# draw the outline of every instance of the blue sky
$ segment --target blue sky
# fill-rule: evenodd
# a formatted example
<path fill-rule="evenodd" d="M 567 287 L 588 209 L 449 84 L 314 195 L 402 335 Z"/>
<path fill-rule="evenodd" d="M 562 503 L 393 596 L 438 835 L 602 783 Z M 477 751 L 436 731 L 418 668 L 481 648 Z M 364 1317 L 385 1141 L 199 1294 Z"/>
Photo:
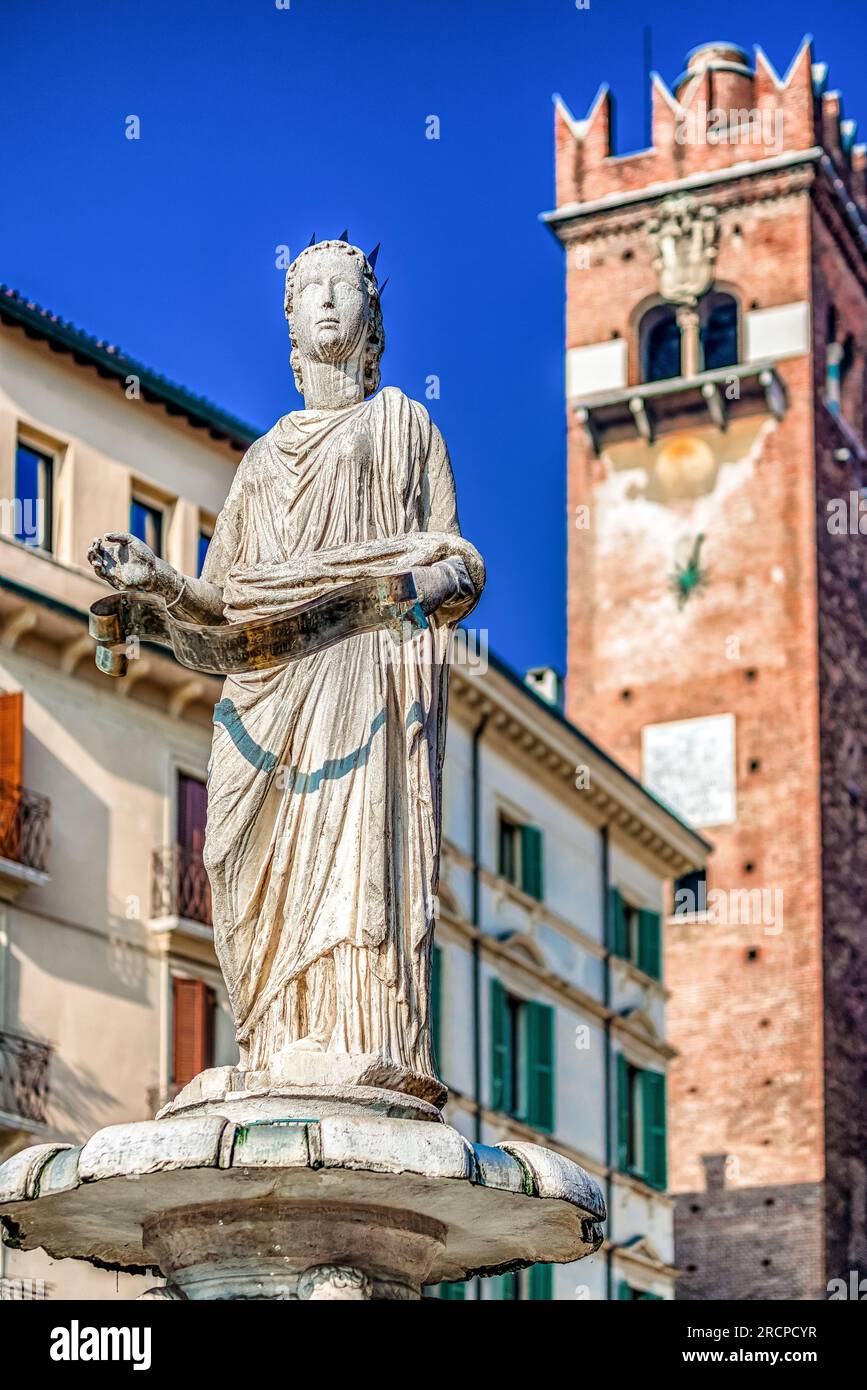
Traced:
<path fill-rule="evenodd" d="M 39 0 L 4 0 L 0 122 L 4 198 L 0 223 L 0 280 L 263 429 L 299 403 L 292 384 L 276 249 L 348 231 L 365 250 L 382 241 L 378 273 L 389 278 L 384 304 L 387 345 L 382 380 L 424 401 L 427 377 L 439 375 L 441 399 L 427 402 L 449 445 L 458 483 L 463 529 L 486 555 L 490 583 L 478 617 L 499 653 L 519 668 L 564 660 L 565 491 L 562 252 L 536 216 L 553 205 L 553 91 L 581 117 L 604 79 L 616 93 L 618 152 L 644 146 L 643 31 L 650 24 L 654 66 L 672 83 L 690 47 L 718 38 L 763 47 L 779 71 L 785 71 L 805 31 L 814 33 L 816 59 L 830 63 L 830 85 L 842 89 L 846 114 L 867 121 L 863 85 L 867 7 L 864 1 L 730 0 L 707 17 L 694 0 L 592 0 L 588 11 L 569 0 L 292 0 L 287 10 L 270 0 Z M 426 117 L 440 118 L 440 140 L 425 139 Z M 124 138 L 130 114 L 142 122 L 139 141 Z"/>

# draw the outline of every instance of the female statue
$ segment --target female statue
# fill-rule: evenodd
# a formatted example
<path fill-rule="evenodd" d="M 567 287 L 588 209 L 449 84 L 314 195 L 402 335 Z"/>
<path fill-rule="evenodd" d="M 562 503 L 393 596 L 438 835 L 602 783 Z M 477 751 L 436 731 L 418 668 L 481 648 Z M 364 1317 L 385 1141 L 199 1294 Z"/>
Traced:
<path fill-rule="evenodd" d="M 377 280 L 364 252 L 342 240 L 308 246 L 286 272 L 286 299 L 295 379 L 306 407 L 283 418 L 244 455 L 217 523 L 201 579 L 181 576 L 132 536 L 114 532 L 94 542 L 89 555 L 95 570 L 117 589 L 137 588 L 162 597 L 170 614 L 199 624 L 232 623 L 275 616 L 354 580 L 381 578 L 410 570 L 427 626 L 402 643 L 386 628 L 350 636 L 324 651 L 266 670 L 252 670 L 228 677 L 217 709 L 209 771 L 205 860 L 212 887 L 215 944 L 234 1013 L 243 1069 L 286 1075 L 298 1053 L 331 1055 L 375 1060 L 421 1094 L 435 1076 L 430 1043 L 430 959 L 439 863 L 448 652 L 451 627 L 477 603 L 484 581 L 483 561 L 460 534 L 452 473 L 444 441 L 423 407 L 394 388 L 378 389 L 384 338 Z"/>

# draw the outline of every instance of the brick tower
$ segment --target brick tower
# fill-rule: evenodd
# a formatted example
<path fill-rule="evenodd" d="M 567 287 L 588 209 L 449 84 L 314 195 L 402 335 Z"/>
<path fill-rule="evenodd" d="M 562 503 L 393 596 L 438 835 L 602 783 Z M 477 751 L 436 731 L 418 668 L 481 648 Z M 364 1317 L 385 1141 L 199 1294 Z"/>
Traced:
<path fill-rule="evenodd" d="M 680 1298 L 826 1298 L 828 1281 L 867 1273 L 867 505 L 859 512 L 865 460 L 865 325 L 867 321 L 867 197 L 864 150 L 806 41 L 782 80 L 764 55 L 717 42 L 694 50 L 673 89 L 653 77 L 653 146 L 634 154 L 612 153 L 612 98 L 603 87 L 585 120 L 575 120 L 558 98 L 556 112 L 556 210 L 543 216 L 566 250 L 568 466 L 568 712 L 715 844 L 707 881 L 683 883 L 665 941 L 671 1039 L 678 1052 L 670 1078 L 670 1187 L 675 1196 Z"/>

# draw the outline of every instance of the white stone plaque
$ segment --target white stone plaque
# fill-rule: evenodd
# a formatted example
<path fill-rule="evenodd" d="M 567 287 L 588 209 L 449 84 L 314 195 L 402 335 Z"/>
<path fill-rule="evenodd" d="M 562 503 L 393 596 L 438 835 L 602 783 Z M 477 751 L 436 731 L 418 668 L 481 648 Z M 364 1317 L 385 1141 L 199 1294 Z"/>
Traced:
<path fill-rule="evenodd" d="M 645 726 L 642 731 L 642 755 L 643 781 L 648 788 L 689 824 L 697 828 L 731 824 L 736 820 L 735 721 L 733 713 Z"/>

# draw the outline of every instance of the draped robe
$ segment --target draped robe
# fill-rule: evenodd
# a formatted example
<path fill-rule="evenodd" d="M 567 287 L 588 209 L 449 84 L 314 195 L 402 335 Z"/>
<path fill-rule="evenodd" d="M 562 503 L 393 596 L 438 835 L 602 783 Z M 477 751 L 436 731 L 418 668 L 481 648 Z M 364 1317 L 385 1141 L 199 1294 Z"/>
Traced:
<path fill-rule="evenodd" d="M 444 442 L 422 406 L 389 387 L 366 402 L 337 410 L 303 410 L 285 417 L 245 454 L 215 529 L 202 577 L 222 588 L 227 622 L 275 615 L 354 579 L 383 576 L 442 561 L 451 566 L 458 595 L 429 620 L 429 627 L 402 642 L 387 629 L 351 636 L 325 651 L 280 667 L 228 677 L 218 706 L 208 773 L 209 808 L 205 860 L 212 886 L 215 944 L 232 1005 L 244 1065 L 263 1068 L 274 1054 L 295 1047 L 375 1055 L 424 1076 L 435 1076 L 430 1047 L 430 954 L 439 866 L 441 795 L 450 627 L 474 606 L 485 580 L 479 553 L 460 536 L 452 473 Z"/>

